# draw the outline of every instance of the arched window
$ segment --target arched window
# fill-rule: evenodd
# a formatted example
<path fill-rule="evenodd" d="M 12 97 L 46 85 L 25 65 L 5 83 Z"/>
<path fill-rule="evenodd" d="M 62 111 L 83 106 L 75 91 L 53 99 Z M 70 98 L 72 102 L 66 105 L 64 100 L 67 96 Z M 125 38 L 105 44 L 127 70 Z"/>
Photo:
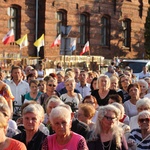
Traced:
<path fill-rule="evenodd" d="M 122 22 L 123 32 L 123 46 L 126 47 L 130 48 L 131 38 L 131 20 L 129 19 L 127 19 Z"/>
<path fill-rule="evenodd" d="M 14 29 L 15 39 L 15 40 L 19 38 L 20 38 L 20 31 L 21 31 L 20 27 L 21 13 L 21 7 L 17 5 L 13 5 L 7 9 L 7 13 L 9 17 L 8 24 L 8 28 L 11 29 L 13 28 Z"/>
<path fill-rule="evenodd" d="M 102 23 L 101 32 L 101 45 L 104 46 L 110 46 L 110 17 L 108 16 L 103 16 L 101 19 L 101 25 Z"/>
<path fill-rule="evenodd" d="M 57 27 L 56 31 L 57 29 L 57 34 L 60 34 L 61 32 L 61 26 L 67 26 L 67 11 L 63 10 L 59 10 L 58 12 L 57 10 Z"/>
<path fill-rule="evenodd" d="M 89 33 L 90 27 L 89 14 L 85 13 L 84 13 L 80 15 L 80 44 L 85 44 L 89 39 Z"/>

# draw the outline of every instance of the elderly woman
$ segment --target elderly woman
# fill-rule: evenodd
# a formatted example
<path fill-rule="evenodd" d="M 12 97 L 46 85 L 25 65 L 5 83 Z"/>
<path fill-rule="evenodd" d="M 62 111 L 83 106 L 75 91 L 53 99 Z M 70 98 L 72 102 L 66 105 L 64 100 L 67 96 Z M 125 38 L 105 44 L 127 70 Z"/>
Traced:
<path fill-rule="evenodd" d="M 25 145 L 21 142 L 18 141 L 11 138 L 6 137 L 7 125 L 8 127 L 7 121 L 3 113 L 1 111 L 0 113 L 0 136 L 1 134 L 0 138 L 1 136 L 0 141 L 0 150 L 15 150 L 13 149 L 20 150 L 26 150 L 26 149 Z"/>
<path fill-rule="evenodd" d="M 150 111 L 150 99 L 148 98 L 145 98 L 141 99 L 136 102 L 136 106 L 138 113 L 139 113 L 145 110 Z M 132 130 L 136 128 L 139 128 L 138 119 L 138 115 L 131 117 L 130 120 L 129 125 L 131 129 Z"/>
<path fill-rule="evenodd" d="M 41 147 L 43 142 L 46 137 L 46 135 L 39 130 L 39 127 L 42 122 L 43 122 L 44 116 L 44 111 L 41 105 L 39 104 L 30 104 L 24 108 L 23 111 L 23 123 L 25 130 L 25 131 L 13 137 L 13 138 L 18 140 L 22 142 L 26 145 L 27 149 L 28 150 L 41 150 Z"/>
<path fill-rule="evenodd" d="M 106 105 L 108 104 L 109 95 L 118 93 L 114 90 L 109 89 L 110 87 L 110 80 L 108 76 L 106 75 L 100 75 L 100 77 L 98 79 L 98 90 L 95 90 L 90 94 L 95 97 L 99 106 Z"/>
<path fill-rule="evenodd" d="M 24 103 L 31 100 L 37 101 L 37 100 L 40 96 L 42 94 L 39 90 L 38 92 L 38 83 L 40 83 L 36 80 L 31 80 L 29 84 L 30 90 L 30 92 L 24 95 L 24 101 L 23 99 Z"/>
<path fill-rule="evenodd" d="M 110 104 L 109 105 L 103 106 L 102 106 L 99 108 L 98 117 L 96 124 L 96 127 L 94 131 L 89 135 L 88 143 L 89 150 L 117 150 L 115 149 L 122 150 L 127 150 L 128 148 L 125 138 L 123 135 L 123 130 L 119 127 L 118 123 L 119 115 L 119 109 L 114 106 Z"/>
<path fill-rule="evenodd" d="M 78 120 L 79 120 L 85 123 L 89 126 L 90 130 L 93 130 L 95 128 L 95 124 L 96 123 L 92 122 L 92 118 L 95 114 L 96 110 L 95 109 L 91 104 L 85 103 L 81 103 L 78 108 L 78 115 L 77 113 Z"/>
<path fill-rule="evenodd" d="M 138 82 L 138 83 L 140 86 L 141 90 L 140 94 L 140 98 L 145 98 L 143 97 L 147 94 L 149 86 L 148 84 L 144 79 L 140 79 Z"/>
<path fill-rule="evenodd" d="M 139 113 L 138 116 L 138 123 L 140 128 L 138 129 L 136 129 L 132 130 L 128 140 L 128 144 L 129 148 L 133 149 L 134 150 L 149 150 L 150 148 L 150 112 L 148 111 L 143 111 Z"/>
<path fill-rule="evenodd" d="M 77 110 L 79 103 L 82 99 L 82 97 L 80 93 L 76 93 L 74 92 L 75 86 L 75 80 L 73 78 L 69 78 L 65 81 L 65 85 L 67 92 L 66 94 L 62 94 L 60 97 L 61 100 L 65 103 L 70 105 L 73 111 Z"/>
<path fill-rule="evenodd" d="M 125 102 L 124 105 L 125 110 L 125 114 L 129 116 L 130 119 L 133 115 L 134 116 L 138 114 L 136 107 L 136 103 L 140 98 L 140 87 L 138 83 L 133 83 L 135 84 L 131 84 L 129 85 L 127 90 L 131 98 L 131 99 Z"/>
<path fill-rule="evenodd" d="M 119 88 L 122 89 L 123 95 L 123 103 L 128 100 L 130 99 L 130 95 L 128 93 L 127 89 L 129 85 L 131 82 L 130 78 L 126 75 L 124 75 L 124 74 L 120 76 L 119 81 Z"/>
<path fill-rule="evenodd" d="M 71 120 L 71 116 L 70 111 L 66 108 L 62 106 L 55 107 L 57 108 L 52 109 L 50 116 L 50 121 L 55 132 L 56 133 L 52 135 L 47 137 L 44 142 L 42 148 L 42 150 L 60 150 L 64 149 L 73 150 L 71 149 L 80 150 L 88 150 L 85 139 L 82 136 L 71 131 L 70 130 L 72 121 Z"/>

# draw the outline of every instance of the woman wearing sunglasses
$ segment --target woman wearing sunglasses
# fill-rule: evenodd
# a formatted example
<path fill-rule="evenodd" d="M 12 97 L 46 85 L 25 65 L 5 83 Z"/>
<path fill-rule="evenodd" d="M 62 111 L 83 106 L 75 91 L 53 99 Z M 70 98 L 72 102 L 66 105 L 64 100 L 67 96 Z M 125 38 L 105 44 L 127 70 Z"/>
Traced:
<path fill-rule="evenodd" d="M 131 131 L 128 142 L 128 145 L 131 150 L 150 150 L 150 112 L 146 110 L 147 111 L 143 111 L 138 114 L 138 123 L 140 128 L 139 129 L 135 129 Z"/>
<path fill-rule="evenodd" d="M 88 138 L 88 143 L 89 150 L 126 150 L 128 149 L 127 143 L 125 137 L 124 137 L 122 128 L 120 128 L 118 124 L 119 114 L 120 114 L 119 109 L 111 104 L 108 105 L 99 107 L 98 115 L 96 123 L 96 127 L 94 131 L 92 131 Z"/>

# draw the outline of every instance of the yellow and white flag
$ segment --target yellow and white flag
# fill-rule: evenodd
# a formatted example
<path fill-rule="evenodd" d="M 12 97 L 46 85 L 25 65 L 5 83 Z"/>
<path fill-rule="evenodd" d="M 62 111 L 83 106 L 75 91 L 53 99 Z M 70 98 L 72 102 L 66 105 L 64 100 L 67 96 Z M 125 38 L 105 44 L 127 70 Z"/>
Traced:
<path fill-rule="evenodd" d="M 20 45 L 20 49 L 21 49 L 26 46 L 28 46 L 28 38 L 26 33 L 24 36 L 16 41 L 17 44 Z"/>
<path fill-rule="evenodd" d="M 36 46 L 39 53 L 39 51 L 41 46 L 44 46 L 44 34 L 42 34 L 42 36 L 34 42 L 34 46 Z"/>

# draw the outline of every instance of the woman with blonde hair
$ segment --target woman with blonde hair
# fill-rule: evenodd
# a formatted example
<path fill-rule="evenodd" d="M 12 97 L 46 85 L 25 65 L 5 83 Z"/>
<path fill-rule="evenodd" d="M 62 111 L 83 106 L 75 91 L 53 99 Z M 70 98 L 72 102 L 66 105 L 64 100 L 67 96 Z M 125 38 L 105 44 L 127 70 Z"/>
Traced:
<path fill-rule="evenodd" d="M 119 116 L 119 109 L 114 106 L 110 104 L 109 105 L 103 106 L 100 107 L 98 112 L 98 116 L 96 124 L 96 126 L 95 130 L 91 132 L 87 141 L 88 141 L 87 145 L 88 143 L 89 150 L 100 150 L 98 149 L 105 150 L 117 150 L 115 149 L 122 150 L 127 150 L 128 148 L 125 137 L 124 137 L 122 128 L 120 128 L 118 124 Z"/>
<path fill-rule="evenodd" d="M 1 134 L 0 143 L 0 150 L 15 150 L 13 149 L 20 150 L 26 150 L 26 146 L 21 142 L 18 141 L 11 138 L 6 137 L 7 127 L 8 126 L 6 118 L 5 118 L 3 113 L 1 111 L 0 113 L 0 136 Z"/>
<path fill-rule="evenodd" d="M 98 89 L 93 91 L 92 91 L 91 95 L 95 97 L 99 106 L 106 105 L 108 104 L 109 96 L 109 95 L 118 93 L 114 90 L 111 90 L 110 87 L 110 78 L 106 75 L 102 74 L 98 79 Z"/>

